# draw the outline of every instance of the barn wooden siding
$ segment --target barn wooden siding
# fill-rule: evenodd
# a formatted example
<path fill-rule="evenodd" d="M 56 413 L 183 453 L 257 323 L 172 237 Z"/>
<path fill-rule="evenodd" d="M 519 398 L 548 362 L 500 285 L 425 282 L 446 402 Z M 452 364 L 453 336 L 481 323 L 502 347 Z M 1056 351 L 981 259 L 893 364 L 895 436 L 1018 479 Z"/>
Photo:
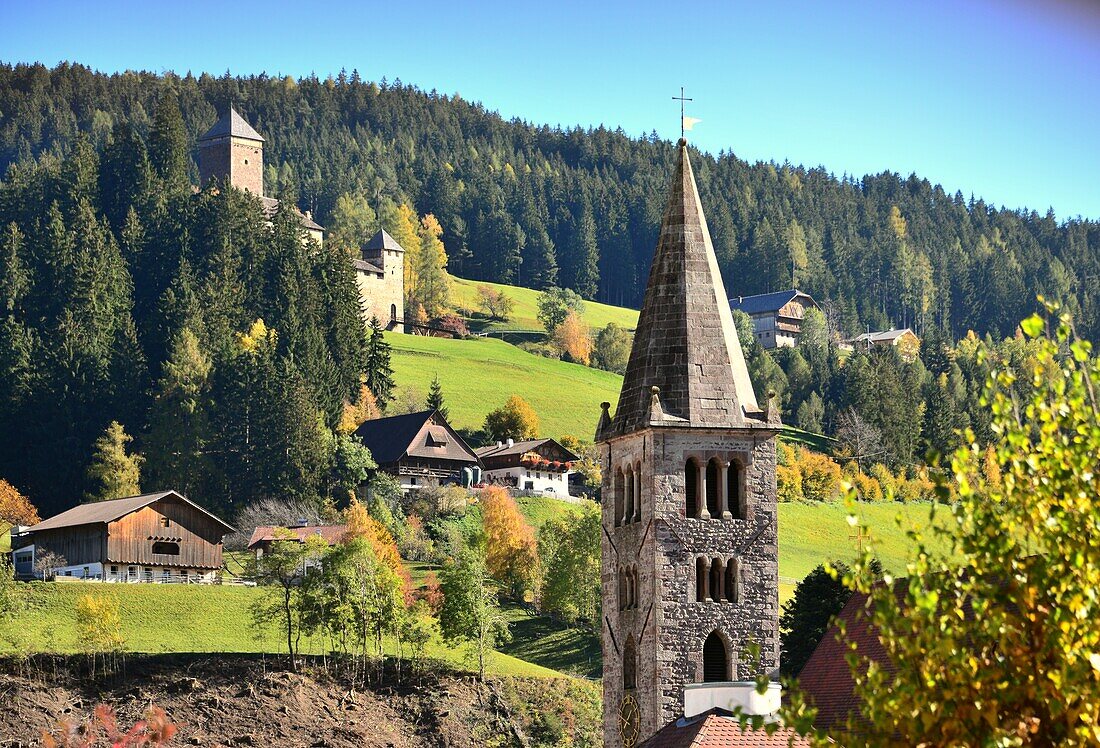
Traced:
<path fill-rule="evenodd" d="M 61 555 L 65 560 L 65 565 L 78 565 L 102 562 L 106 551 L 106 527 L 102 524 L 60 528 L 36 533 L 28 540 L 34 543 L 37 555 L 41 555 L 43 551 L 48 551 Z"/>
<path fill-rule="evenodd" d="M 108 524 L 106 559 L 109 563 L 167 566 L 202 569 L 219 569 L 222 563 L 222 537 L 226 530 L 223 525 L 194 507 L 171 497 L 167 497 Z M 155 542 L 174 542 L 179 544 L 180 555 L 155 554 L 151 551 Z M 162 523 L 162 517 L 170 521 L 166 528 Z"/>

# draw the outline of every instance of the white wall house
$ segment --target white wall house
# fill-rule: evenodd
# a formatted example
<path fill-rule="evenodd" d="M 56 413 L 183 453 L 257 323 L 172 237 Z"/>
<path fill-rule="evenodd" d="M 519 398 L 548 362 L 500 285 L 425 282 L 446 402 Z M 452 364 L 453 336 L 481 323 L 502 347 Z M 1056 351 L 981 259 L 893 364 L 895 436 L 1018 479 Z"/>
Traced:
<path fill-rule="evenodd" d="M 504 485 L 518 490 L 538 492 L 564 499 L 569 499 L 569 477 L 573 472 L 572 463 L 580 458 L 552 439 L 542 439 L 518 441 L 509 440 L 476 450 L 484 469 L 483 476 L 486 483 Z"/>

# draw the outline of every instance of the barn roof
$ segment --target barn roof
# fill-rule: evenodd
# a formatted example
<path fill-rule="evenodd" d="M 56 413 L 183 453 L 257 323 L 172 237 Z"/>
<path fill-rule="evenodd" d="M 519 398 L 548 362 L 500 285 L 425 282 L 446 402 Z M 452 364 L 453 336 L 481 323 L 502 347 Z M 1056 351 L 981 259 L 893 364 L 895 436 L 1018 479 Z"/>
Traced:
<path fill-rule="evenodd" d="M 776 312 L 795 298 L 801 297 L 809 301 L 810 305 L 817 307 L 816 303 L 811 296 L 797 289 L 789 289 L 770 293 L 747 296 L 740 296 L 729 299 L 730 309 L 742 311 L 750 315 L 768 312 Z"/>
<path fill-rule="evenodd" d="M 364 421 L 355 432 L 370 451 L 378 465 L 394 464 L 405 456 L 451 460 L 476 464 L 478 460 L 477 456 L 436 410 L 429 410 L 420 412 Z"/>
<path fill-rule="evenodd" d="M 292 527 L 266 526 L 259 526 L 255 528 L 247 546 L 250 550 L 258 543 L 266 541 L 272 541 L 292 538 L 280 537 L 282 532 L 289 531 L 299 543 L 303 543 L 311 536 L 318 535 L 324 538 L 330 546 L 340 543 L 347 531 L 346 524 L 336 525 L 302 526 Z"/>
<path fill-rule="evenodd" d="M 302 226 L 308 230 L 321 231 L 325 229 L 317 223 L 309 216 L 299 210 L 296 206 L 292 206 L 297 215 Z M 278 209 L 280 202 L 277 198 L 266 197 L 261 197 L 264 213 L 267 218 L 271 218 Z"/>
<path fill-rule="evenodd" d="M 236 531 L 233 527 L 202 507 L 175 491 L 165 491 L 122 498 L 81 504 L 30 527 L 27 531 L 31 533 L 48 530 L 92 524 L 107 524 L 165 498 L 173 497 L 193 507 L 222 525 L 229 532 Z"/>
<path fill-rule="evenodd" d="M 811 745 L 808 739 L 798 735 L 789 729 L 780 729 L 770 735 L 765 731 L 743 727 L 731 712 L 716 708 L 690 719 L 683 718 L 664 727 L 643 744 L 641 748 L 768 748 L 786 746 L 800 748 Z"/>
<path fill-rule="evenodd" d="M 916 337 L 910 328 L 903 328 L 884 331 L 867 332 L 850 339 L 845 342 L 854 343 L 874 343 L 885 342 L 892 343 L 908 334 Z"/>
<path fill-rule="evenodd" d="M 226 113 L 203 135 L 199 138 L 199 142 L 227 136 L 235 137 L 264 142 L 264 138 L 231 106 Z"/>

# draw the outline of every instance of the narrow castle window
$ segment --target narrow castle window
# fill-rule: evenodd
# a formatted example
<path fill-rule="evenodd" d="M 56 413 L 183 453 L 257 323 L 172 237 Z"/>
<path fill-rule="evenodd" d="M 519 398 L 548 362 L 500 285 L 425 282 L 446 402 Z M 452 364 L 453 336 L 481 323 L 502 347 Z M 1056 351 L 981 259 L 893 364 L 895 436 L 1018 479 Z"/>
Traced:
<path fill-rule="evenodd" d="M 628 604 L 627 595 L 627 587 L 625 570 L 620 568 L 618 575 L 619 605 L 619 610 L 625 610 Z"/>
<path fill-rule="evenodd" d="M 723 682 L 728 680 L 728 664 L 725 644 L 716 630 L 708 636 L 703 646 L 703 682 Z"/>
<path fill-rule="evenodd" d="M 696 517 L 698 513 L 698 468 L 693 458 L 686 461 L 685 470 L 685 501 L 686 517 L 691 518 Z"/>
<path fill-rule="evenodd" d="M 723 589 L 722 591 L 723 576 L 722 563 L 720 559 L 711 559 L 709 567 L 709 590 L 710 592 L 709 599 L 720 602 L 723 600 Z"/>
<path fill-rule="evenodd" d="M 707 462 L 706 471 L 706 480 L 705 484 L 706 492 L 706 507 L 711 517 L 717 518 L 721 516 L 721 511 L 719 505 L 719 497 L 718 462 L 716 458 L 713 458 Z"/>

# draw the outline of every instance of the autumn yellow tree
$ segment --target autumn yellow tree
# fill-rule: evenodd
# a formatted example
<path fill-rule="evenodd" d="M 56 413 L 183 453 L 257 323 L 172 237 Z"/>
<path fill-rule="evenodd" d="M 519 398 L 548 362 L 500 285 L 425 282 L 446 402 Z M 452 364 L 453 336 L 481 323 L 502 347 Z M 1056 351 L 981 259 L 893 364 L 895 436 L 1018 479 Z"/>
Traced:
<path fill-rule="evenodd" d="M 349 434 L 353 432 L 364 422 L 381 416 L 381 412 L 378 407 L 376 398 L 364 383 L 361 387 L 355 402 L 345 402 L 342 409 L 341 418 L 336 430 L 340 433 Z"/>
<path fill-rule="evenodd" d="M 39 522 L 40 518 L 34 505 L 13 486 L 5 480 L 0 479 L 0 526 L 7 525 L 32 525 Z"/>
<path fill-rule="evenodd" d="M 845 583 L 868 598 L 866 615 L 890 663 L 865 658 L 864 645 L 854 647 L 849 660 L 859 702 L 858 742 L 863 745 L 1080 746 L 1100 744 L 1100 628 L 1097 624 L 1097 590 L 1100 585 L 1100 504 L 1096 489 L 1096 456 L 1100 451 L 1100 364 L 1089 342 L 1077 338 L 1070 317 L 1050 306 L 1047 317 L 1032 316 L 1021 324 L 1022 332 L 1035 340 L 1035 351 L 1022 373 L 1005 361 L 995 366 L 982 399 L 992 416 L 993 450 L 991 454 L 969 433 L 950 464 L 957 501 L 929 527 L 936 544 L 914 533 L 915 548 L 901 580 L 887 576 L 877 585 L 869 569 L 874 548 L 866 549 Z"/>
<path fill-rule="evenodd" d="M 378 563 L 386 567 L 402 581 L 402 593 L 408 602 L 411 594 L 411 578 L 401 562 L 400 554 L 393 536 L 383 524 L 370 515 L 366 507 L 357 500 L 353 500 L 344 512 L 345 532 L 343 540 L 345 543 L 361 538 L 368 542 Z"/>
<path fill-rule="evenodd" d="M 419 223 L 415 211 L 406 204 L 400 204 L 393 212 L 384 216 L 383 221 L 387 226 L 388 231 L 405 252 L 404 257 L 404 287 L 407 297 L 417 285 L 417 277 L 416 272 L 420 262 L 420 236 L 418 231 Z"/>
<path fill-rule="evenodd" d="M 516 502 L 505 488 L 498 486 L 490 486 L 483 491 L 481 498 L 482 519 L 486 550 L 486 564 L 490 574 L 515 600 L 522 601 L 528 591 L 533 589 L 537 578 L 537 548 L 533 530 L 520 512 Z"/>
<path fill-rule="evenodd" d="M 423 306 L 429 318 L 437 318 L 445 312 L 450 302 L 450 278 L 446 270 L 448 259 L 442 239 L 443 230 L 438 220 L 431 213 L 421 219 L 419 230 L 420 247 L 412 270 L 415 284 L 411 291 L 410 297 Z"/>
<path fill-rule="evenodd" d="M 588 365 L 590 361 L 593 348 L 593 342 L 588 328 L 577 313 L 571 310 L 560 324 L 554 329 L 553 336 L 554 343 L 563 356 L 572 362 Z"/>
<path fill-rule="evenodd" d="M 529 403 L 518 395 L 512 395 L 503 406 L 492 411 L 486 416 L 485 429 L 494 440 L 504 440 L 510 438 L 519 440 L 537 438 L 540 430 L 540 422 L 537 414 Z"/>

